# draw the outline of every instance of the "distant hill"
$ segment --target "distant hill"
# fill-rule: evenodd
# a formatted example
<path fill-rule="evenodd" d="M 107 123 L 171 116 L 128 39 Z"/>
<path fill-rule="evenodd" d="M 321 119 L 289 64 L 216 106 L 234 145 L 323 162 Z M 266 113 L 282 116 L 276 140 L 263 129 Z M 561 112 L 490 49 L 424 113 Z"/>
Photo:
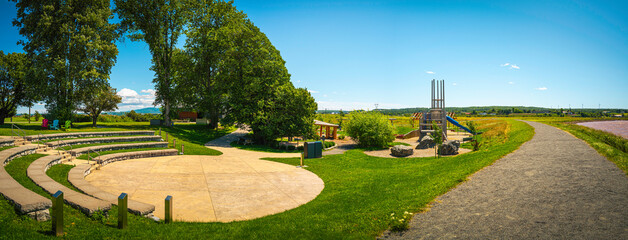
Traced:
<path fill-rule="evenodd" d="M 136 113 L 147 114 L 161 114 L 161 112 L 159 108 L 151 107 L 147 108 L 137 109 L 132 110 L 136 112 Z M 105 114 L 114 115 L 124 115 L 131 111 L 125 111 L 123 112 L 109 112 Z"/>

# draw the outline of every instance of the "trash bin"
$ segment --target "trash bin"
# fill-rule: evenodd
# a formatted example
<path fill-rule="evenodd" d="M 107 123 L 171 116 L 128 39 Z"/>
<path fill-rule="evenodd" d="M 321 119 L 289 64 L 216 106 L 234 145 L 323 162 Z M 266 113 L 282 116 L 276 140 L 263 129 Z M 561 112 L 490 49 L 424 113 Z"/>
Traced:
<path fill-rule="evenodd" d="M 304 145 L 304 158 L 321 158 L 322 156 L 322 142 L 320 141 L 317 141 L 313 142 L 305 142 Z"/>

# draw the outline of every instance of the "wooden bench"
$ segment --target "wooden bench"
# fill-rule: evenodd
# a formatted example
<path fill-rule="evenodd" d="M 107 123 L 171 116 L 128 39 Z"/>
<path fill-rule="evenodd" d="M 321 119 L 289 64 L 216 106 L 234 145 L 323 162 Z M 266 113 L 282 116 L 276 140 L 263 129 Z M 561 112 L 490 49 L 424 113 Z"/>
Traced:
<path fill-rule="evenodd" d="M 71 155 L 76 157 L 82 154 L 86 154 L 89 151 L 97 152 L 104 151 L 118 150 L 123 149 L 146 148 L 168 148 L 168 142 L 148 142 L 146 143 L 136 143 L 122 144 L 106 145 L 87 147 L 75 149 L 68 151 Z"/>
<path fill-rule="evenodd" d="M 9 149 L 0 152 L 0 160 L 3 165 L 0 169 L 0 194 L 2 195 L 13 204 L 17 212 L 28 215 L 30 217 L 39 221 L 45 221 L 50 219 L 49 209 L 52 205 L 51 200 L 36 193 L 24 187 L 9 175 L 4 168 L 5 165 L 15 158 L 26 155 L 35 153 L 37 146 L 23 146 Z"/>
<path fill-rule="evenodd" d="M 145 141 L 162 141 L 161 136 L 132 136 L 130 137 L 118 137 L 96 138 L 74 139 L 73 140 L 55 141 L 46 143 L 47 147 L 54 148 L 62 146 L 73 145 L 85 144 L 104 143 L 122 142 Z"/>
<path fill-rule="evenodd" d="M 111 203 L 75 191 L 53 180 L 53 179 L 46 175 L 46 170 L 52 166 L 61 163 L 62 156 L 56 155 L 50 155 L 38 159 L 31 163 L 27 170 L 27 175 L 39 186 L 49 193 L 53 194 L 60 190 L 64 193 L 64 201 L 73 207 L 90 216 L 100 210 L 105 212 L 111 209 Z"/>
<path fill-rule="evenodd" d="M 155 131 L 109 131 L 107 132 L 82 132 L 64 133 L 48 134 L 36 135 L 32 135 L 26 136 L 26 139 L 30 141 L 48 140 L 68 138 L 73 138 L 96 137 L 116 136 L 141 135 L 148 135 L 150 136 L 155 135 Z"/>

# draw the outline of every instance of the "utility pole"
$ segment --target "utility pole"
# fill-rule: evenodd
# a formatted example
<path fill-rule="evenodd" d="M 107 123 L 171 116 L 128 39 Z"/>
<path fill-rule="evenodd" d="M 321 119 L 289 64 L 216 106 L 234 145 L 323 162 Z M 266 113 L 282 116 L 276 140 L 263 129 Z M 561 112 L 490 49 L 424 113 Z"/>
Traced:
<path fill-rule="evenodd" d="M 378 108 L 379 103 L 378 105 L 377 103 L 373 105 L 375 105 L 375 110 L 379 109 Z"/>

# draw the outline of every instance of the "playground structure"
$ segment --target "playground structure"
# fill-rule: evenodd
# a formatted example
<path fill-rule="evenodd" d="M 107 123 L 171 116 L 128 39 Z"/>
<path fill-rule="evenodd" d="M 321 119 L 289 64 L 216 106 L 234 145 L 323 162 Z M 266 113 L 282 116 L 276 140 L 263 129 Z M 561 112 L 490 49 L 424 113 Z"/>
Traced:
<path fill-rule="evenodd" d="M 445 97 L 444 80 L 432 80 L 431 85 L 431 109 L 427 112 L 423 114 L 422 118 L 419 122 L 419 134 L 420 138 L 428 134 L 434 134 L 435 132 L 432 126 L 433 121 L 434 122 L 441 127 L 443 139 L 447 139 L 447 114 L 445 110 Z"/>
<path fill-rule="evenodd" d="M 445 110 L 445 87 L 444 80 L 432 80 L 431 85 L 431 109 L 427 112 L 423 114 L 416 113 L 412 116 L 420 118 L 419 123 L 419 134 L 420 138 L 428 134 L 434 134 L 435 130 L 433 128 L 432 123 L 434 122 L 439 125 L 442 131 L 443 140 L 447 140 L 447 121 L 458 127 L 472 134 L 475 134 L 466 127 L 460 124 L 460 123 L 453 119 L 453 113 L 450 117 Z"/>

